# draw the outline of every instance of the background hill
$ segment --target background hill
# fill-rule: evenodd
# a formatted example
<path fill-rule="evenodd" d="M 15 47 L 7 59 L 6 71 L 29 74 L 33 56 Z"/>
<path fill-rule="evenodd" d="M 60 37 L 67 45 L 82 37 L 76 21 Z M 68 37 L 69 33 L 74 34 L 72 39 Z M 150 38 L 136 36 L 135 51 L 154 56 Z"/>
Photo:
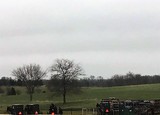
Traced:
<path fill-rule="evenodd" d="M 27 95 L 25 87 L 14 87 L 16 91 L 17 89 L 20 93 L 19 95 L 7 96 L 5 93 L 0 95 L 1 104 L 0 108 L 0 112 L 3 113 L 6 111 L 6 107 L 9 105 L 17 103 L 23 104 L 25 105 L 31 103 L 39 103 L 42 111 L 47 111 L 50 104 L 50 103 L 54 103 L 57 105 L 62 107 L 63 109 L 68 108 L 83 108 L 85 107 L 90 108 L 94 108 L 95 106 L 102 98 L 115 97 L 122 100 L 134 99 L 138 99 L 149 100 L 160 98 L 160 84 L 146 84 L 144 85 L 134 85 L 126 86 L 106 87 L 83 87 L 81 92 L 77 92 L 76 94 L 68 94 L 67 97 L 67 104 L 63 105 L 62 102 L 62 98 L 61 96 L 51 92 L 47 90 L 48 89 L 44 86 L 42 86 L 35 91 L 32 102 L 30 102 L 28 96 L 30 95 Z M 6 87 L 0 87 L 5 90 Z"/>

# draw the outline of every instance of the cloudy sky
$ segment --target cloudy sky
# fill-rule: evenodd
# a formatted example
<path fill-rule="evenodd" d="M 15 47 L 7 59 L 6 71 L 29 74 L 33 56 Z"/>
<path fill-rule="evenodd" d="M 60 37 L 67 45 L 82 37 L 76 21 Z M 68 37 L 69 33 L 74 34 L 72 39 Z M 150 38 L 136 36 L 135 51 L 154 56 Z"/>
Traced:
<path fill-rule="evenodd" d="M 0 77 L 4 76 L 11 77 L 11 71 L 17 67 L 27 64 L 33 63 L 40 64 L 44 69 L 49 68 L 56 58 L 65 58 L 76 61 L 74 63 L 79 63 L 84 69 L 87 76 L 93 75 L 98 76 L 102 76 L 105 78 L 109 78 L 115 74 L 125 74 L 130 71 L 134 73 L 154 75 L 155 74 L 160 74 L 160 1 L 158 0 L 67 0 L 1 0 L 0 3 L 0 71 Z"/>

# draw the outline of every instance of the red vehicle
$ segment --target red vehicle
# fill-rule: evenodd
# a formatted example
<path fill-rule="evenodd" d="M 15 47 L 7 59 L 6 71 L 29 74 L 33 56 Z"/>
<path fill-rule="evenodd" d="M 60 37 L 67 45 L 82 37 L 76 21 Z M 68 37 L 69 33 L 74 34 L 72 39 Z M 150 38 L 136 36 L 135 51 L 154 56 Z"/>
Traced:
<path fill-rule="evenodd" d="M 100 115 L 114 115 L 112 114 L 117 115 L 119 114 L 119 100 L 114 98 L 109 98 L 107 99 L 101 99 L 103 100 L 99 103 L 101 104 L 97 104 L 97 114 Z"/>

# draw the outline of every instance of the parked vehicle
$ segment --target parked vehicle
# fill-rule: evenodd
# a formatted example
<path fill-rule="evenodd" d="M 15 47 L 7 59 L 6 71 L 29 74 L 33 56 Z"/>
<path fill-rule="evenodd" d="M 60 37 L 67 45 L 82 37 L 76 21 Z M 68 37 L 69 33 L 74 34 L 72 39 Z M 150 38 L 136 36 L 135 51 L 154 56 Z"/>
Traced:
<path fill-rule="evenodd" d="M 97 108 L 97 114 L 100 115 L 114 115 L 112 114 L 117 115 L 119 114 L 119 100 L 114 98 L 108 98 L 106 99 L 102 99 L 99 105 L 98 102 L 96 106 Z"/>
<path fill-rule="evenodd" d="M 16 115 L 23 115 L 24 113 L 23 109 L 23 105 L 19 104 L 14 104 L 12 105 L 7 107 L 7 111 L 9 114 Z"/>
<path fill-rule="evenodd" d="M 160 113 L 160 99 L 158 100 L 124 100 L 124 101 L 116 99 L 102 99 L 102 101 L 96 105 L 97 109 L 97 115 L 159 115 Z"/>
<path fill-rule="evenodd" d="M 33 114 L 37 115 L 40 114 L 39 104 L 29 104 L 25 106 L 25 110 L 26 114 Z"/>

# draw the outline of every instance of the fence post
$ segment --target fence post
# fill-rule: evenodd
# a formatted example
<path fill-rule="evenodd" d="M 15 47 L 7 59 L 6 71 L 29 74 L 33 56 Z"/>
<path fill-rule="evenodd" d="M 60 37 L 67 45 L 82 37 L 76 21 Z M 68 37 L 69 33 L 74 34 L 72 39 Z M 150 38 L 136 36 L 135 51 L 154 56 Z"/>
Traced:
<path fill-rule="evenodd" d="M 86 108 L 82 108 L 82 115 L 84 115 L 84 111 L 85 109 L 87 113 L 87 109 Z"/>

